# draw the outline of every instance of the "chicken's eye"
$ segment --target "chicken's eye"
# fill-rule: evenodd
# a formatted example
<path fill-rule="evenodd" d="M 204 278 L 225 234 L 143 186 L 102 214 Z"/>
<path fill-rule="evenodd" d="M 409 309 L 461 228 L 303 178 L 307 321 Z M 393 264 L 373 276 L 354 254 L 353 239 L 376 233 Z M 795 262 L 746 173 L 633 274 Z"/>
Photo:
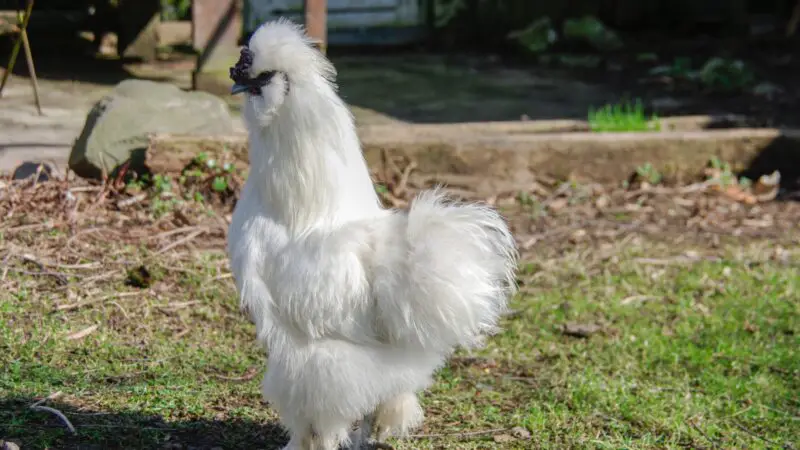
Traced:
<path fill-rule="evenodd" d="M 253 86 L 248 88 L 248 92 L 252 95 L 257 95 L 255 96 L 261 95 L 261 88 L 258 86 Z"/>

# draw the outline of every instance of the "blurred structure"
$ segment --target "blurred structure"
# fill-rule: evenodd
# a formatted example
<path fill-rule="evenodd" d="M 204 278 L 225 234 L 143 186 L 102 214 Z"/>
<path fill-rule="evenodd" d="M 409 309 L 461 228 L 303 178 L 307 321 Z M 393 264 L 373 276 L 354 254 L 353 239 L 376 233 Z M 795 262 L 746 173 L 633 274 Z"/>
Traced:
<path fill-rule="evenodd" d="M 193 86 L 199 90 L 221 91 L 220 77 L 224 77 L 242 42 L 264 21 L 284 17 L 310 24 L 310 34 L 335 46 L 376 46 L 432 43 L 448 48 L 495 51 L 515 47 L 509 35 L 526 29 L 544 19 L 559 31 L 567 21 L 587 18 L 619 31 L 664 33 L 671 36 L 721 35 L 743 37 L 785 37 L 793 34 L 800 19 L 800 0 L 571 0 L 564 3 L 528 0 L 150 0 L 38 0 L 27 32 L 36 37 L 76 35 L 78 31 L 91 31 L 98 51 L 105 35 L 116 34 L 116 52 L 120 57 L 151 61 L 157 59 L 159 45 L 172 45 L 163 36 L 185 28 L 185 36 L 191 35 L 191 46 L 198 56 L 196 68 L 193 72 Z M 0 16 L 15 17 L 20 0 L 0 0 Z M 323 10 L 325 18 L 317 18 L 313 12 Z"/>
<path fill-rule="evenodd" d="M 158 32 L 161 19 L 161 0 L 60 0 L 37 0 L 32 18 L 27 31 L 32 34 L 62 35 L 75 34 L 79 31 L 92 31 L 96 37 L 95 42 L 98 47 L 102 36 L 107 33 L 115 33 L 117 37 L 117 53 L 123 57 L 150 61 L 155 59 L 158 45 Z M 16 0 L 0 0 L 0 16 L 6 17 L 15 15 L 20 2 Z"/>
<path fill-rule="evenodd" d="M 327 17 L 325 25 L 328 42 L 332 45 L 363 46 L 368 45 L 390 45 L 407 44 L 422 41 L 426 36 L 427 26 L 430 19 L 427 15 L 428 5 L 437 0 L 326 0 Z M 286 17 L 300 23 L 306 23 L 308 16 L 304 16 L 304 6 L 307 2 L 312 8 L 318 5 L 319 0 L 277 0 L 273 1 L 255 0 L 244 0 L 244 34 L 249 36 L 261 23 L 280 17 Z M 311 29 L 312 35 L 318 31 Z"/>

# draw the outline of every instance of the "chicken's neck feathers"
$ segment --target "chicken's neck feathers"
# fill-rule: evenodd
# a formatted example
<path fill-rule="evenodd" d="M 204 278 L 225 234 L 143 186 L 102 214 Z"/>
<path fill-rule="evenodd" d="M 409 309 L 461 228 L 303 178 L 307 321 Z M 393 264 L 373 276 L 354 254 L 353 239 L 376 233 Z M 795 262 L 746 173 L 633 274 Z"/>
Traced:
<path fill-rule="evenodd" d="M 252 127 L 250 134 L 250 159 L 252 170 L 258 171 L 259 192 L 262 200 L 275 219 L 287 227 L 292 235 L 300 235 L 311 229 L 334 227 L 341 223 L 373 216 L 381 210 L 362 152 L 352 116 L 344 103 L 334 92 L 323 88 L 307 96 L 290 96 L 272 122 L 267 127 Z"/>

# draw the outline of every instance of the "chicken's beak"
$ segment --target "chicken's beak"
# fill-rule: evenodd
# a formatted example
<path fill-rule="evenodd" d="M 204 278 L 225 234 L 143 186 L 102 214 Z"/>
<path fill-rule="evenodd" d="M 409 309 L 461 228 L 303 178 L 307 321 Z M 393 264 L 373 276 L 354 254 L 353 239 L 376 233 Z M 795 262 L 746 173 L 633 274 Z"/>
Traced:
<path fill-rule="evenodd" d="M 236 95 L 247 90 L 248 88 L 247 86 L 239 84 L 234 84 L 231 89 L 231 95 Z"/>

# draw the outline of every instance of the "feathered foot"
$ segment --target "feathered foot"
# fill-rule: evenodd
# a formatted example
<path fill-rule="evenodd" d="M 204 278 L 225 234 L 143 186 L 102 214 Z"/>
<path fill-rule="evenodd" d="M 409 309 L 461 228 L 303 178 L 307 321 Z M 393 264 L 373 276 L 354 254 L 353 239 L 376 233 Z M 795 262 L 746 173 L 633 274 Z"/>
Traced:
<path fill-rule="evenodd" d="M 364 418 L 361 422 L 357 435 L 352 444 L 349 450 L 394 450 L 394 447 L 389 444 L 380 441 L 386 438 L 388 436 L 380 436 L 386 433 L 380 433 L 375 425 L 376 421 L 376 414 L 373 413 Z"/>
<path fill-rule="evenodd" d="M 393 450 L 392 446 L 383 442 L 392 434 L 404 435 L 410 430 L 421 424 L 424 414 L 415 393 L 405 393 L 379 405 L 373 413 L 368 415 L 362 420 L 358 431 L 352 440 L 353 444 L 350 450 Z"/>

